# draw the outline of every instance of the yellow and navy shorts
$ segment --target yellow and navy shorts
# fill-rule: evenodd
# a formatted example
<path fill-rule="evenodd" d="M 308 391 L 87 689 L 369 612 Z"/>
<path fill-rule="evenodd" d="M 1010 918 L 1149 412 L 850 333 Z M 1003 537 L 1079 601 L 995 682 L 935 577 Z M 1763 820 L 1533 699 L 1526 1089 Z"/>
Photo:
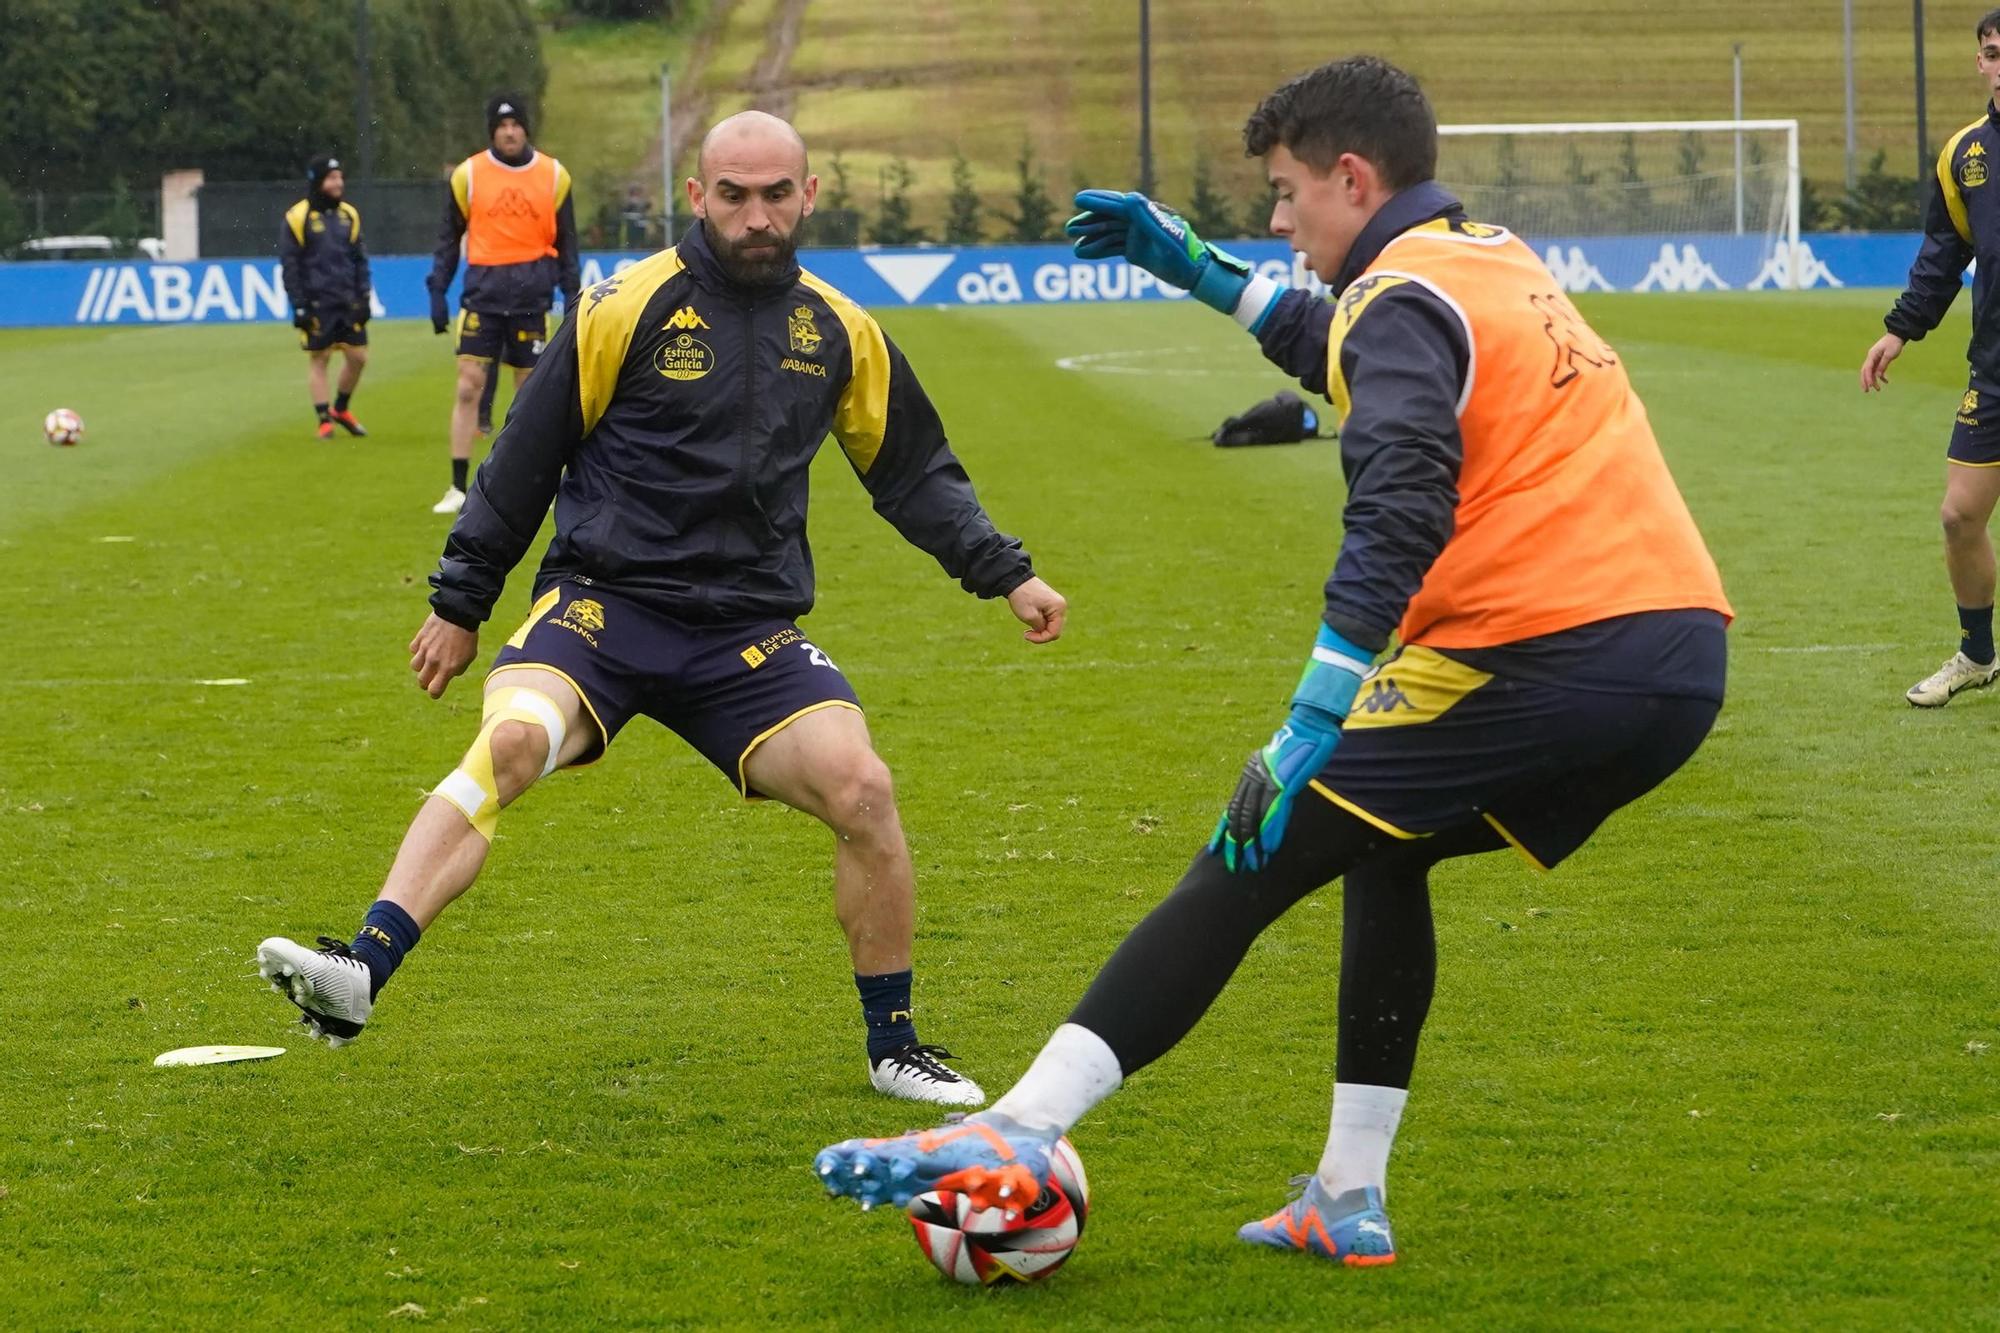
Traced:
<path fill-rule="evenodd" d="M 701 625 L 686 624 L 598 586 L 563 581 L 539 594 L 527 619 L 496 656 L 492 673 L 528 668 L 554 671 L 576 688 L 600 738 L 575 763 L 592 763 L 633 716 L 648 715 L 678 734 L 727 776 L 746 797 L 758 797 L 743 772 L 752 751 L 799 717 L 826 708 L 861 709 L 845 674 L 791 621 L 779 618 Z"/>
<path fill-rule="evenodd" d="M 1721 707 L 1717 699 L 1609 691 L 1495 676 L 1423 646 L 1406 646 L 1365 678 L 1332 758 L 1311 786 L 1320 796 L 1397 838 L 1411 840 L 1482 819 L 1537 866 L 1550 868 L 1579 848 L 1614 811 L 1649 791 L 1678 769 L 1704 740 Z"/>
<path fill-rule="evenodd" d="M 356 323 L 344 314 L 313 315 L 307 328 L 299 331 L 301 349 L 310 352 L 319 352 L 341 347 L 364 347 L 368 345 L 368 337 L 365 323 Z"/>
<path fill-rule="evenodd" d="M 1974 373 L 1959 404 L 1948 449 L 1948 460 L 1954 464 L 1973 467 L 2000 467 L 2000 386 Z"/>
<path fill-rule="evenodd" d="M 548 316 L 544 314 L 513 315 L 464 309 L 460 311 L 456 355 L 463 357 L 472 357 L 520 368 L 531 368 L 537 363 L 548 336 Z"/>

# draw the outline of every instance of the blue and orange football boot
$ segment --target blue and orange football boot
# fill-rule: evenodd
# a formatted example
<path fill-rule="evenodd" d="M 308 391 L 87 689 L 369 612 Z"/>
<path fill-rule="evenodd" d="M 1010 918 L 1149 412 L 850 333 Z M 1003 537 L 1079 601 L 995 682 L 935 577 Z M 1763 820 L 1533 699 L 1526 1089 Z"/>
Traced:
<path fill-rule="evenodd" d="M 882 1203 L 904 1208 L 916 1195 L 935 1190 L 950 1190 L 964 1195 L 975 1207 L 1025 1212 L 1036 1200 L 1050 1171 L 1049 1151 L 1055 1139 L 1026 1129 L 1008 1118 L 988 1114 L 893 1138 L 847 1140 L 823 1149 L 814 1159 L 814 1172 L 831 1195 L 855 1198 L 865 1210 Z"/>
<path fill-rule="evenodd" d="M 1393 1264 L 1396 1258 L 1393 1239 L 1380 1191 L 1368 1186 L 1330 1195 L 1315 1175 L 1295 1177 L 1291 1183 L 1304 1188 L 1285 1208 L 1259 1221 L 1249 1223 L 1238 1229 L 1238 1239 L 1274 1248 L 1300 1250 L 1351 1266 L 1377 1266 Z"/>

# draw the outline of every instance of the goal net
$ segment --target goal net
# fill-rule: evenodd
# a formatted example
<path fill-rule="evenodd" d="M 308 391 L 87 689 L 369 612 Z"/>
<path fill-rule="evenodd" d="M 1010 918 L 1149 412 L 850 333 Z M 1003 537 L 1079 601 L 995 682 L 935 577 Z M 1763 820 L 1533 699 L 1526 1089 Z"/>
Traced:
<path fill-rule="evenodd" d="M 1506 226 L 1532 245 L 1568 290 L 1670 290 L 1795 288 L 1813 281 L 1802 269 L 1811 259 L 1799 246 L 1798 126 L 1795 120 L 1720 120 L 1440 126 L 1439 181 L 1462 199 L 1472 220 Z"/>

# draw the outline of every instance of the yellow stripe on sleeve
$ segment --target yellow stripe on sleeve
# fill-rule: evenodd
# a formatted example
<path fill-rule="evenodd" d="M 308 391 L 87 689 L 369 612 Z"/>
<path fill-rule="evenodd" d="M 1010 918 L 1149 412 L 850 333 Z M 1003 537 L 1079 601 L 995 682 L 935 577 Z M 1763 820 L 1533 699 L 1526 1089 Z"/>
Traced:
<path fill-rule="evenodd" d="M 890 361 L 887 343 L 878 323 L 849 298 L 813 274 L 801 270 L 801 282 L 825 300 L 848 334 L 852 365 L 851 376 L 837 407 L 833 428 L 835 436 L 859 474 L 866 475 L 879 453 L 885 438 L 888 406 Z"/>
<path fill-rule="evenodd" d="M 675 248 L 654 255 L 586 289 L 579 300 L 580 311 L 576 312 L 579 402 L 585 435 L 592 431 L 610 404 L 640 319 L 652 297 L 684 267 Z"/>
<path fill-rule="evenodd" d="M 339 206 L 340 212 L 347 217 L 350 227 L 350 240 L 359 241 L 361 234 L 361 227 L 360 216 L 357 208 L 351 204 L 344 201 Z"/>
<path fill-rule="evenodd" d="M 1410 281 L 1405 277 L 1384 274 L 1364 275 L 1347 288 L 1336 304 L 1333 321 L 1329 330 L 1327 383 L 1330 398 L 1343 422 L 1351 410 L 1351 393 L 1341 366 L 1341 352 L 1344 341 L 1368 306 L 1384 292 Z"/>
<path fill-rule="evenodd" d="M 1973 241 L 1966 205 L 1953 171 L 1953 160 L 1960 146 L 1967 136 L 1985 122 L 1983 117 L 1959 130 L 1947 143 L 1937 160 L 1936 173 L 1945 205 L 1955 230 L 1963 242 L 1970 246 Z"/>
<path fill-rule="evenodd" d="M 552 158 L 555 168 L 554 204 L 558 210 L 570 194 L 572 186 L 572 176 L 559 160 Z"/>
<path fill-rule="evenodd" d="M 305 236 L 305 220 L 309 205 L 306 200 L 300 200 L 288 209 L 285 215 L 285 221 L 293 236 L 296 243 L 303 245 Z"/>
<path fill-rule="evenodd" d="M 454 169 L 450 177 L 450 187 L 457 206 L 462 216 L 469 218 L 472 183 L 472 160 L 468 158 Z"/>

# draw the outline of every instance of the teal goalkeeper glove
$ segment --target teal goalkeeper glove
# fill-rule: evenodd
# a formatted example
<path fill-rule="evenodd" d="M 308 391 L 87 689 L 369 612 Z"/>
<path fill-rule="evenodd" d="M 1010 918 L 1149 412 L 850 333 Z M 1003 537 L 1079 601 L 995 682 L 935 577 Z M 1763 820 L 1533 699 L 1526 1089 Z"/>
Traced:
<path fill-rule="evenodd" d="M 1202 241 L 1183 218 L 1140 193 L 1085 189 L 1073 196 L 1080 213 L 1068 220 L 1064 231 L 1073 238 L 1073 251 L 1080 259 L 1102 259 L 1120 255 L 1172 286 L 1189 291 L 1196 299 L 1225 314 L 1233 315 L 1252 277 L 1250 264 Z"/>
<path fill-rule="evenodd" d="M 1266 867 L 1282 842 L 1294 800 L 1325 765 L 1339 743 L 1340 727 L 1349 713 L 1372 656 L 1322 624 L 1310 659 L 1293 696 L 1291 714 L 1265 747 L 1252 754 L 1206 850 L 1223 858 L 1227 870 L 1256 872 Z"/>

